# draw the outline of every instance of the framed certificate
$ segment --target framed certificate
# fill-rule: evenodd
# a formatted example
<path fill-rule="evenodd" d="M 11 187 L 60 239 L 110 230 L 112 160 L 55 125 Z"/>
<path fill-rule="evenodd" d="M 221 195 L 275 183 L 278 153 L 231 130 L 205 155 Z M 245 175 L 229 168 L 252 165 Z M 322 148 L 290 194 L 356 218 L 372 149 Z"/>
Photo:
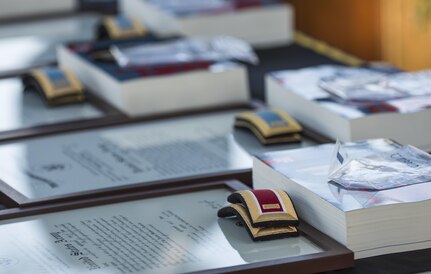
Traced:
<path fill-rule="evenodd" d="M 252 159 L 246 149 L 238 144 L 237 136 L 233 134 L 234 116 L 238 113 L 247 110 L 249 106 L 228 109 L 224 108 L 203 113 L 198 111 L 191 114 L 164 119 L 168 116 L 161 116 L 156 119 L 145 118 L 120 120 L 104 127 L 17 140 L 0 143 L 0 190 L 4 193 L 3 202 L 9 206 L 24 206 L 63 200 L 97 196 L 120 191 L 129 191 L 139 189 L 150 189 L 155 187 L 196 183 L 203 178 L 221 179 L 234 178 L 247 182 L 251 181 Z"/>
<path fill-rule="evenodd" d="M 25 137 L 41 135 L 58 132 L 92 127 L 111 123 L 116 120 L 124 119 L 124 115 L 104 101 L 96 96 L 88 92 L 87 99 L 84 103 L 64 105 L 52 107 L 48 106 L 37 92 L 33 90 L 28 90 L 24 91 L 24 87 L 20 78 L 15 77 L 0 80 L 0 141 L 5 141 Z"/>
<path fill-rule="evenodd" d="M 226 202 L 227 197 L 232 191 L 248 188 L 237 181 L 227 181 L 132 193 L 51 205 L 47 205 L 24 209 L 3 210 L 0 214 L 0 273 L 50 273 L 196 273 L 301 273 L 329 271 L 353 266 L 353 256 L 352 252 L 305 223 L 300 224 L 300 236 L 277 240 L 253 242 L 243 227 L 239 226 L 236 219 L 219 219 L 216 213 Z"/>

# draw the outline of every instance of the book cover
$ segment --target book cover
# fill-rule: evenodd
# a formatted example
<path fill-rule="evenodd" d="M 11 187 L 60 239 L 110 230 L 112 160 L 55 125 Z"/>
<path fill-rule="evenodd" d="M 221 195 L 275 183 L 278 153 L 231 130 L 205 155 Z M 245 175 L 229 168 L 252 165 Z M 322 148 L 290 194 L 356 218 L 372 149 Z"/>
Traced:
<path fill-rule="evenodd" d="M 431 71 L 409 72 L 401 72 L 390 67 L 381 67 L 375 68 L 324 65 L 294 70 L 280 71 L 269 73 L 266 78 L 266 100 L 270 106 L 280 108 L 288 112 L 303 125 L 329 138 L 346 142 L 368 139 L 383 138 L 393 139 L 402 144 L 409 144 L 427 151 L 431 151 L 431 131 L 429 127 L 425 126 L 431 122 L 431 95 L 430 91 Z"/>
<path fill-rule="evenodd" d="M 86 61 L 97 68 L 103 71 L 118 81 L 122 82 L 145 77 L 163 75 L 172 74 L 184 71 L 189 71 L 201 69 L 208 69 L 211 63 L 207 62 L 199 62 L 182 65 L 171 64 L 162 66 L 144 66 L 122 67 L 118 65 L 111 53 L 111 48 L 114 46 L 120 46 L 124 47 L 137 45 L 141 45 L 153 43 L 173 41 L 179 37 L 164 38 L 160 38 L 150 35 L 150 36 L 142 38 L 128 40 L 95 42 L 83 43 L 72 43 L 66 46 L 67 48 Z"/>
<path fill-rule="evenodd" d="M 431 71 L 424 71 L 408 73 L 392 69 L 357 68 L 331 65 L 324 65 L 292 71 L 281 71 L 270 73 L 273 78 L 284 87 L 308 100 L 316 102 L 321 106 L 335 113 L 348 119 L 360 118 L 371 114 L 391 112 L 403 113 L 416 112 L 431 107 Z"/>
<path fill-rule="evenodd" d="M 139 39 L 116 41 L 107 41 L 92 43 L 78 43 L 60 46 L 58 50 L 58 58 L 60 66 L 71 69 L 79 78 L 84 85 L 116 107 L 127 114 L 133 116 L 188 110 L 207 107 L 245 103 L 249 102 L 249 97 L 246 66 L 239 62 L 229 61 L 235 58 L 219 60 L 192 60 L 185 62 L 171 62 L 160 64 L 143 65 L 134 54 L 143 48 L 147 51 L 166 52 L 166 47 L 172 56 L 183 56 L 181 51 L 170 51 L 186 39 L 172 37 L 164 39 L 149 36 Z M 130 62 L 125 66 L 119 61 L 119 57 L 127 57 Z M 154 53 L 151 57 L 164 58 L 168 55 Z M 121 54 L 115 56 L 114 52 Z M 133 53 L 130 59 L 129 53 Z"/>
<path fill-rule="evenodd" d="M 265 7 L 282 4 L 283 2 L 279 0 L 208 0 L 206 1 L 196 0 L 176 1 L 164 0 L 147 0 L 149 4 L 151 4 L 165 11 L 180 17 L 184 17 L 198 15 L 215 15 L 224 13 L 229 12 L 233 12 L 251 8 Z"/>
<path fill-rule="evenodd" d="M 177 34 L 188 36 L 228 35 L 242 39 L 250 43 L 254 46 L 262 48 L 283 45 L 293 42 L 294 38 L 294 11 L 290 5 L 280 0 L 209 0 L 205 1 L 193 0 L 176 1 L 162 0 L 122 0 L 120 4 L 120 9 L 124 14 L 138 18 L 155 33 L 162 36 Z"/>
<path fill-rule="evenodd" d="M 314 193 L 340 210 L 346 212 L 383 205 L 397 204 L 402 203 L 417 202 L 431 199 L 430 183 L 423 183 L 399 187 L 377 191 L 373 191 L 362 189 L 347 189 L 339 185 L 329 182 L 328 175 L 330 168 L 331 160 L 334 150 L 334 144 L 326 144 L 318 146 L 285 151 L 271 152 L 262 155 L 258 157 L 262 162 L 289 179 L 299 185 Z M 376 139 L 372 140 L 345 143 L 344 148 L 350 159 L 359 159 L 376 154 L 387 153 L 398 151 L 402 146 L 397 143 L 387 139 Z"/>

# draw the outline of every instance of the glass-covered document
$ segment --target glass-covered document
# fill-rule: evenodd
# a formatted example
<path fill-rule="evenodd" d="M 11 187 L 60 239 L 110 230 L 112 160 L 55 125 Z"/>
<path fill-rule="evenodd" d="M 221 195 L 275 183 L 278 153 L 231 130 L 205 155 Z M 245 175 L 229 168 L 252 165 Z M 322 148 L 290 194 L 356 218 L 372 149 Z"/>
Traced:
<path fill-rule="evenodd" d="M 24 91 L 24 87 L 18 78 L 8 78 L 10 79 L 0 80 L 0 131 L 5 131 L 44 125 L 103 117 L 104 113 L 94 106 L 89 103 L 85 103 L 66 105 L 51 107 L 47 106 L 40 95 L 33 90 Z"/>
<path fill-rule="evenodd" d="M 117 274 L 130 273 L 179 273 L 208 270 L 322 252 L 320 248 L 303 236 L 262 242 L 253 242 L 243 227 L 237 225 L 236 219 L 217 219 L 217 210 L 223 206 L 230 191 L 220 188 L 108 205 L 47 214 L 7 221 L 0 221 L 0 273 L 64 274 L 69 273 Z"/>
<path fill-rule="evenodd" d="M 36 20 L 18 22 L 14 22 L 2 25 L 0 29 L 0 61 L 0 74 L 16 70 L 25 70 L 29 68 L 51 64 L 56 62 L 56 47 L 60 44 L 70 41 L 83 41 L 94 40 L 96 35 L 95 28 L 100 20 L 100 16 L 95 14 L 78 14 L 75 16 L 69 16 L 58 18 L 47 18 Z"/>
<path fill-rule="evenodd" d="M 121 187 L 141 183 L 203 175 L 207 175 L 249 169 L 252 165 L 251 157 L 236 142 L 232 134 L 234 116 L 238 111 L 216 113 L 149 122 L 134 123 L 125 125 L 31 139 L 0 145 L 0 179 L 28 198 L 32 199 L 45 198 L 61 195 L 67 195 L 79 192 L 98 190 L 111 187 Z"/>

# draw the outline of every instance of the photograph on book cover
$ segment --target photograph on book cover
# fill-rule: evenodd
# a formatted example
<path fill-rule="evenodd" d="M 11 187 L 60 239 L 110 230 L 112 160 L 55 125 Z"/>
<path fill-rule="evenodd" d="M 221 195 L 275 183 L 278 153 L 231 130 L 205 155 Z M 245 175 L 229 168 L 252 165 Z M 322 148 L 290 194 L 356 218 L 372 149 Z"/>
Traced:
<path fill-rule="evenodd" d="M 22 272 L 43 273 L 151 273 L 155 272 L 166 273 L 210 272 L 225 273 L 237 272 L 258 273 L 264 272 L 285 273 L 291 271 L 298 273 L 329 271 L 353 266 L 353 256 L 352 252 L 305 223 L 299 225 L 300 236 L 276 240 L 255 242 L 251 240 L 244 227 L 238 225 L 237 219 L 218 219 L 217 212 L 226 202 L 226 197 L 234 191 L 249 188 L 237 181 L 225 181 L 178 187 L 142 192 L 138 192 L 43 206 L 33 208 L 5 210 L 0 216 L 0 230 L 3 236 L 0 241 L 0 256 L 6 263 L 0 264 L 0 273 Z"/>
<path fill-rule="evenodd" d="M 0 95 L 0 141 L 40 135 L 101 125 L 117 119 L 123 119 L 124 115 L 103 100 L 89 92 L 86 93 L 86 101 L 81 103 L 53 106 L 48 106 L 40 94 L 34 90 L 25 88 L 20 77 L 12 77 L 0 80 L 0 88 L 2 91 Z"/>

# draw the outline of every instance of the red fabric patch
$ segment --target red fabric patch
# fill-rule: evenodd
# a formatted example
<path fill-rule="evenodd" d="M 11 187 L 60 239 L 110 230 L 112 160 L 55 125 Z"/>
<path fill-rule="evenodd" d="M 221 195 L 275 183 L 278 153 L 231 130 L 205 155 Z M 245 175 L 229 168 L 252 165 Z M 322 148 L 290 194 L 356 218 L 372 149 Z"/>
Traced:
<path fill-rule="evenodd" d="M 237 0 L 233 1 L 235 8 L 236 9 L 241 10 L 239 9 L 244 9 L 254 7 L 258 7 L 263 5 L 263 1 L 261 0 Z"/>
<path fill-rule="evenodd" d="M 281 202 L 278 198 L 274 191 L 270 190 L 251 190 L 252 194 L 253 193 L 257 200 L 261 209 L 262 213 L 280 212 L 284 212 Z"/>
<path fill-rule="evenodd" d="M 148 76 L 172 74 L 180 72 L 190 71 L 203 69 L 207 69 L 211 66 L 212 62 L 203 61 L 201 62 L 195 62 L 180 64 L 168 64 L 164 65 L 144 66 L 138 66 L 126 68 L 125 70 L 130 70 L 138 72 L 142 77 Z"/>

